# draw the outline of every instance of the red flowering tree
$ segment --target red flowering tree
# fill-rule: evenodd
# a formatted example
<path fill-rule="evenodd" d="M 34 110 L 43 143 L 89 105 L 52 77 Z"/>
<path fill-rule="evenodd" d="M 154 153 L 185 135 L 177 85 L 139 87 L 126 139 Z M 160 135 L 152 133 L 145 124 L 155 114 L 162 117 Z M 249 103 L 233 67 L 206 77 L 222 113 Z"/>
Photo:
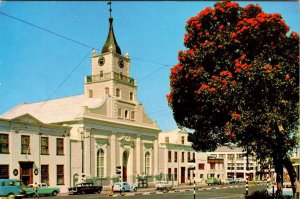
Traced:
<path fill-rule="evenodd" d="M 168 103 L 173 110 L 174 118 L 179 126 L 194 130 L 188 137 L 194 149 L 201 151 L 214 150 L 218 147 L 232 143 L 242 147 L 250 153 L 254 152 L 258 159 L 272 158 L 278 175 L 277 179 L 279 184 L 282 180 L 281 172 L 284 165 L 288 169 L 292 183 L 296 180 L 294 171 L 288 154 L 297 144 L 298 109 L 299 95 L 299 36 L 296 32 L 288 33 L 289 28 L 285 23 L 280 14 L 268 14 L 262 11 L 261 7 L 257 5 L 249 5 L 243 8 L 234 2 L 220 2 L 215 4 L 213 8 L 207 8 L 187 21 L 184 44 L 188 49 L 178 52 L 179 63 L 171 69 L 170 82 L 170 92 L 167 96 Z"/>

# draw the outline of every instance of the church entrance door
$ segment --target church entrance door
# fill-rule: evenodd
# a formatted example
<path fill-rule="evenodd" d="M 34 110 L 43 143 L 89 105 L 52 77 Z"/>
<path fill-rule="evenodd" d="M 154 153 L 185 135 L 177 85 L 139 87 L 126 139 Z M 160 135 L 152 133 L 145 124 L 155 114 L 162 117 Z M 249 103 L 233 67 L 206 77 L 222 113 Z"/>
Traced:
<path fill-rule="evenodd" d="M 123 173 L 122 177 L 122 181 L 124 182 L 127 182 L 127 171 L 128 161 L 129 153 L 128 151 L 124 151 L 123 154 L 123 167 L 122 165 L 123 170 L 122 175 Z"/>

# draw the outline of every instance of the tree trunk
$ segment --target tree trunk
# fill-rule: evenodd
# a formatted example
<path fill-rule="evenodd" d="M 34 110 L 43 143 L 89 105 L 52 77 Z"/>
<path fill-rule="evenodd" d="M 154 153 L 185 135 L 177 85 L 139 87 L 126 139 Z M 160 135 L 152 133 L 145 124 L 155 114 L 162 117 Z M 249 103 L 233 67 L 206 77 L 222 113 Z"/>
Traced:
<path fill-rule="evenodd" d="M 296 183 L 297 175 L 295 170 L 293 166 L 290 158 L 289 157 L 285 157 L 283 160 L 283 164 L 287 170 L 289 175 L 292 187 L 293 193 L 294 196 L 296 192 Z"/>
<path fill-rule="evenodd" d="M 274 163 L 276 175 L 277 191 L 276 190 L 277 194 L 282 195 L 282 191 L 283 179 L 283 166 L 282 161 L 280 161 L 278 157 L 274 160 Z"/>

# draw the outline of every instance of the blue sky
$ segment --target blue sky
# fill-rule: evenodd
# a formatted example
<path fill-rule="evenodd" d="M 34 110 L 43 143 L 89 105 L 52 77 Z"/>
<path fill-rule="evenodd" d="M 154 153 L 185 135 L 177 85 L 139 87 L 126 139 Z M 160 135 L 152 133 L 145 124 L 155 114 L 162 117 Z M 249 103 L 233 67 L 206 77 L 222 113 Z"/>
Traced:
<path fill-rule="evenodd" d="M 170 109 L 167 104 L 165 95 L 169 92 L 169 68 L 177 63 L 177 52 L 184 48 L 183 44 L 184 28 L 186 22 L 190 17 L 195 15 L 208 6 L 212 7 L 215 2 L 118 2 L 112 2 L 115 36 L 123 54 L 128 52 L 131 58 L 131 76 L 137 80 L 138 87 L 137 100 L 142 103 L 149 117 L 157 121 L 159 126 L 163 131 L 177 128 Z M 84 77 L 91 74 L 90 61 L 90 55 L 70 76 L 71 72 L 89 52 L 89 48 L 83 46 L 41 30 L 35 28 L 29 25 L 0 14 L 0 115 L 22 102 L 28 103 L 75 95 L 82 94 Z M 107 2 L 53 2 L 0 2 L 0 12 L 5 13 L 49 30 L 87 45 L 101 50 L 108 32 L 108 21 L 109 15 Z M 252 2 L 260 4 L 266 13 L 280 13 L 293 31 L 300 32 L 300 21 L 299 2 Z M 242 7 L 250 3 L 250 2 L 238 2 Z M 55 95 L 51 94 L 59 87 Z"/>

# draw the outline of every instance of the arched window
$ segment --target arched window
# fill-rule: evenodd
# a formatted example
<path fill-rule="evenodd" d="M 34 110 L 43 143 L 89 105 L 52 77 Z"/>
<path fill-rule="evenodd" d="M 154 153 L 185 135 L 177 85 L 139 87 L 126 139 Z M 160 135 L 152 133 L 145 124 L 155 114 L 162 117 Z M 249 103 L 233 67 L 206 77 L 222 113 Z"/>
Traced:
<path fill-rule="evenodd" d="M 104 153 L 103 149 L 99 149 L 97 152 L 97 177 L 104 177 Z"/>
<path fill-rule="evenodd" d="M 120 95 L 120 89 L 118 87 L 116 90 L 116 97 L 120 97 L 121 93 Z"/>
<path fill-rule="evenodd" d="M 146 175 L 150 175 L 150 154 L 151 153 L 147 152 L 145 154 L 145 173 Z"/>

